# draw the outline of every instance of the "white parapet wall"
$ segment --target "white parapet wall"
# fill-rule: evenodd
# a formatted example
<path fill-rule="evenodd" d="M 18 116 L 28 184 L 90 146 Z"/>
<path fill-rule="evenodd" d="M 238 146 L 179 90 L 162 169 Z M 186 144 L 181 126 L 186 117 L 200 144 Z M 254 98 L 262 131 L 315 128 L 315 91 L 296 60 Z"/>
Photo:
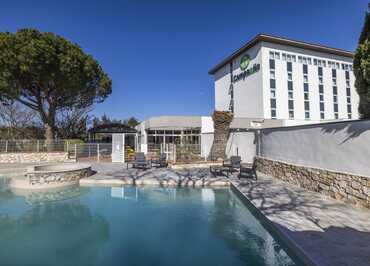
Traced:
<path fill-rule="evenodd" d="M 324 169 L 332 171 L 370 177 L 370 165 L 369 161 L 370 155 L 370 120 L 358 120 L 356 121 L 351 121 L 298 126 L 277 128 L 263 129 L 261 139 L 261 156 L 272 160 L 276 160 L 303 166 Z"/>

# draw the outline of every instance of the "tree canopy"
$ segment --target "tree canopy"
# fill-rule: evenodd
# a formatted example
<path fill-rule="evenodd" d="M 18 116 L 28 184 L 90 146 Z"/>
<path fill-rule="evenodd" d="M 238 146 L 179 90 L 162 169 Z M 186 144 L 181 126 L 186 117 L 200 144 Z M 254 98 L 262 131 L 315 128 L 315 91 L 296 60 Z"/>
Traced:
<path fill-rule="evenodd" d="M 34 29 L 20 29 L 15 34 L 8 32 L 0 33 L 0 101 L 16 101 L 38 112 L 46 130 L 45 136 L 48 140 L 54 137 L 56 118 L 57 113 L 69 108 L 86 108 L 96 103 L 104 101 L 111 93 L 112 81 L 96 60 L 90 55 L 84 53 L 80 46 L 68 41 L 62 37 L 49 32 L 40 32 Z"/>
<path fill-rule="evenodd" d="M 359 44 L 355 54 L 353 63 L 354 69 L 354 74 L 356 78 L 355 85 L 360 98 L 359 107 L 359 111 L 361 118 L 370 118 L 370 23 L 369 12 L 367 12 L 365 17 L 365 21 L 362 32 L 359 39 Z"/>

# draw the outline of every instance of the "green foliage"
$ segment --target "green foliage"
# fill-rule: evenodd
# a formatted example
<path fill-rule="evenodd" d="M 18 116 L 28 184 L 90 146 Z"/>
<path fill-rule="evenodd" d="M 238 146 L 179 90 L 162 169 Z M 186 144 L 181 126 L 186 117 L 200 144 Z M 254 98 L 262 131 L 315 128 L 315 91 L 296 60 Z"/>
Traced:
<path fill-rule="evenodd" d="M 20 29 L 15 34 L 7 32 L 0 34 L 0 99 L 4 101 L 15 100 L 38 112 L 47 129 L 55 130 L 55 117 L 58 111 L 67 108 L 86 108 L 95 103 L 104 101 L 111 93 L 112 82 L 96 60 L 90 55 L 85 54 L 79 46 L 70 42 L 59 36 L 49 32 L 40 32 L 34 29 Z"/>
<path fill-rule="evenodd" d="M 367 12 L 365 17 L 365 21 L 363 29 L 359 39 L 359 44 L 354 57 L 353 68 L 354 66 L 354 74 L 356 78 L 355 85 L 360 98 L 359 108 L 359 112 L 362 118 L 370 119 L 370 23 L 369 12 Z"/>

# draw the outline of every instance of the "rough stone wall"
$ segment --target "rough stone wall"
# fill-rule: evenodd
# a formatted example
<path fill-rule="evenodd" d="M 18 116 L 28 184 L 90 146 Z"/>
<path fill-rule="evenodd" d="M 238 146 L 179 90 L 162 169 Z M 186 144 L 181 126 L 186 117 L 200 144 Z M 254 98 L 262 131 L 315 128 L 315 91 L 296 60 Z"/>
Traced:
<path fill-rule="evenodd" d="M 90 168 L 85 168 L 83 169 L 65 172 L 51 173 L 27 173 L 26 175 L 29 181 L 30 185 L 34 185 L 55 184 L 77 181 L 82 178 L 87 177 L 91 175 L 91 168 L 89 167 Z"/>
<path fill-rule="evenodd" d="M 327 195 L 333 198 L 342 200 L 352 204 L 368 208 L 370 208 L 370 178 L 320 169 L 301 166 L 291 164 L 279 161 L 272 160 L 260 157 L 256 158 L 258 171 L 263 173 L 312 191 Z"/>
<path fill-rule="evenodd" d="M 0 153 L 0 163 L 29 163 L 50 162 L 63 162 L 70 161 L 68 158 L 68 153 L 62 152 L 51 152 L 49 153 L 45 152 L 41 152 L 39 153 Z"/>

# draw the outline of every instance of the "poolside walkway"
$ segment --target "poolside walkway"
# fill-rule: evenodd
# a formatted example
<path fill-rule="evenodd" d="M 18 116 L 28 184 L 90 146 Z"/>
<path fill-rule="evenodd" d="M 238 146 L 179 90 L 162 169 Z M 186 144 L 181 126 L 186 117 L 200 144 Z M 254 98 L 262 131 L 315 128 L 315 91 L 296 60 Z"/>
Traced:
<path fill-rule="evenodd" d="M 214 177 L 209 171 L 209 166 L 201 168 L 188 167 L 176 169 L 166 168 L 153 168 L 145 170 L 130 168 L 126 170 L 126 166 L 120 163 L 116 164 L 112 163 L 98 163 L 96 164 L 92 164 L 92 169 L 97 173 L 87 178 L 80 179 L 80 185 L 87 186 L 103 185 L 103 186 L 126 185 L 155 185 L 170 186 L 193 187 L 197 187 L 208 186 L 212 187 L 229 186 L 231 180 L 223 176 Z"/>
<path fill-rule="evenodd" d="M 317 193 L 308 191 L 262 174 L 258 174 L 258 181 L 245 180 L 241 181 L 234 180 L 233 183 L 249 200 L 252 204 L 264 214 L 276 227 L 280 233 L 294 241 L 298 248 L 317 265 L 343 265 L 370 266 L 370 210 L 356 207 L 338 201 Z"/>

